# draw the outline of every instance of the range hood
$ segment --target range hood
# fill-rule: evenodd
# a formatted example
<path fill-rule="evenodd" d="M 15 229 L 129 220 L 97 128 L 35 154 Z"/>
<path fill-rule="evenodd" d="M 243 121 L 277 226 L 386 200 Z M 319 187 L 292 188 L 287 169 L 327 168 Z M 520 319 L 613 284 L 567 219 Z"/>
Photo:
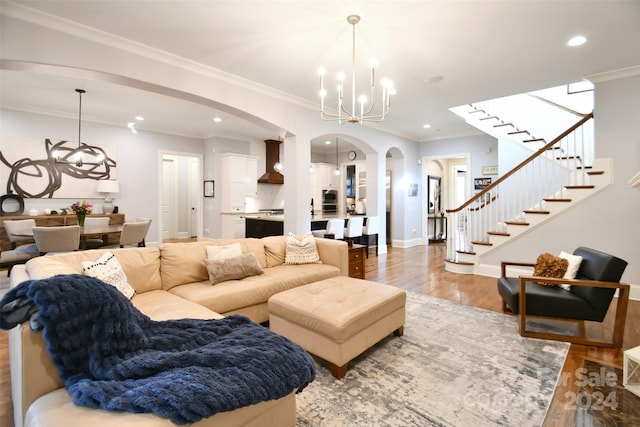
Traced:
<path fill-rule="evenodd" d="M 265 140 L 266 146 L 266 172 L 258 179 L 258 183 L 275 184 L 283 184 L 284 180 L 284 176 L 282 174 L 275 170 L 274 166 L 279 160 L 279 145 L 283 142 L 276 140 Z"/>

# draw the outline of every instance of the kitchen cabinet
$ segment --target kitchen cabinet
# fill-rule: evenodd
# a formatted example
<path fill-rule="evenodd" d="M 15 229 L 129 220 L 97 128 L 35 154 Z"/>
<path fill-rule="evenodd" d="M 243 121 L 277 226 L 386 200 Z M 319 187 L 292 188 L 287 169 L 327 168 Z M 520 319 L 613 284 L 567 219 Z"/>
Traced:
<path fill-rule="evenodd" d="M 221 208 L 222 212 L 244 212 L 247 197 L 257 197 L 257 159 L 253 157 L 230 153 L 221 155 L 221 177 L 220 181 L 219 192 L 221 199 Z"/>
<path fill-rule="evenodd" d="M 245 218 L 243 215 L 235 214 L 223 214 L 221 220 L 221 229 L 220 238 L 225 239 L 236 239 L 245 237 Z"/>
<path fill-rule="evenodd" d="M 335 175 L 336 166 L 334 164 L 322 163 L 312 163 L 311 194 L 314 200 L 314 208 L 316 213 L 320 213 L 322 208 L 322 194 L 323 190 L 332 189 L 338 191 L 339 195 L 340 176 Z"/>

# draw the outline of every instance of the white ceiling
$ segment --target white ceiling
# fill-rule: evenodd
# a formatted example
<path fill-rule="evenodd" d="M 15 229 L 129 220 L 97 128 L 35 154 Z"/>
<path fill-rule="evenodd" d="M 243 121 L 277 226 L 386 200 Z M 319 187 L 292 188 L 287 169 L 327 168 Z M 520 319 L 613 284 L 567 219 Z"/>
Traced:
<path fill-rule="evenodd" d="M 351 71 L 351 28 L 345 17 L 356 12 L 363 18 L 356 28 L 356 61 L 364 67 L 372 55 L 378 59 L 377 77 L 391 77 L 397 90 L 389 117 L 381 124 L 382 129 L 419 141 L 447 138 L 475 132 L 447 108 L 466 103 L 567 84 L 589 76 L 640 65 L 640 1 L 479 1 L 194 1 L 112 0 L 74 1 L 1 1 L 1 12 L 23 7 L 66 20 L 66 25 L 80 24 L 247 79 L 305 100 L 318 103 L 318 68 L 323 65 L 328 71 L 326 88 L 332 87 L 331 78 L 338 71 Z M 30 74 L 4 70 L 0 73 L 0 103 L 1 107 L 77 117 L 78 99 L 74 89 L 78 87 L 88 90 L 82 101 L 84 119 L 126 126 L 137 114 L 146 117 L 137 128 L 202 138 L 214 135 L 244 138 L 274 138 L 270 131 L 205 106 L 102 82 Z M 567 40 L 578 33 L 588 37 L 588 44 L 575 48 L 566 47 Z M 218 114 L 224 121 L 216 125 L 211 119 Z M 331 92 L 326 102 L 335 102 Z M 443 78 L 431 84 L 433 77 Z"/>

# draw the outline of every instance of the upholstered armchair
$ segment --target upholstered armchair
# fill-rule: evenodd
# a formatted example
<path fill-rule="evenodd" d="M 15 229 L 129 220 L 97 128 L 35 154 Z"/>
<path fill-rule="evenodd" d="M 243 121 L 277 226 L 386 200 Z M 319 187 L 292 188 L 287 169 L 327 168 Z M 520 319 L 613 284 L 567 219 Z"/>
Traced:
<path fill-rule="evenodd" d="M 512 312 L 519 315 L 520 336 L 566 341 L 579 344 L 618 348 L 622 346 L 630 288 L 628 284 L 619 282 L 627 265 L 626 261 L 598 250 L 580 247 L 573 252 L 574 256 L 582 257 L 574 279 L 533 276 L 507 277 L 507 267 L 536 267 L 535 263 L 502 261 L 501 266 L 501 276 L 498 280 L 498 290 L 503 302 L 503 310 Z M 536 316 L 586 321 L 603 322 L 617 289 L 618 293 L 612 341 L 590 339 L 585 336 L 576 336 L 550 332 L 542 332 L 527 330 L 527 316 Z M 571 285 L 567 290 L 561 285 Z"/>

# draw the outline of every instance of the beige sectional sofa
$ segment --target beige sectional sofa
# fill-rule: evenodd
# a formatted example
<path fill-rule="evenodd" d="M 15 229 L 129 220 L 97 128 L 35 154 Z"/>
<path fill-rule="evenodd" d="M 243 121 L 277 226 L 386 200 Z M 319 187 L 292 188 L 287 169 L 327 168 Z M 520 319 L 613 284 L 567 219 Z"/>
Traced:
<path fill-rule="evenodd" d="M 111 249 L 137 293 L 131 301 L 139 310 L 154 320 L 186 318 L 215 319 L 231 314 L 243 314 L 257 322 L 268 321 L 267 301 L 270 296 L 285 290 L 331 277 L 348 274 L 348 250 L 346 242 L 326 239 L 315 239 L 321 263 L 298 265 L 285 265 L 286 236 L 274 236 L 261 239 L 242 239 L 163 244 L 159 247 Z M 148 414 L 118 413 L 75 406 L 66 392 L 51 361 L 40 333 L 31 333 L 27 323 L 10 330 L 10 364 L 15 427 L 63 426 L 67 427 L 136 426 L 174 426 L 170 421 Z M 295 426 L 295 398 L 293 393 L 279 400 L 269 401 L 206 418 L 191 426 Z M 211 285 L 205 263 L 206 247 L 210 245 L 225 245 L 239 241 L 243 253 L 253 253 L 263 269 L 263 274 Z M 91 250 L 34 258 L 25 264 L 14 267 L 11 276 L 12 287 L 28 279 L 41 279 L 60 274 L 82 273 L 81 261 L 96 261 L 107 250 Z"/>

